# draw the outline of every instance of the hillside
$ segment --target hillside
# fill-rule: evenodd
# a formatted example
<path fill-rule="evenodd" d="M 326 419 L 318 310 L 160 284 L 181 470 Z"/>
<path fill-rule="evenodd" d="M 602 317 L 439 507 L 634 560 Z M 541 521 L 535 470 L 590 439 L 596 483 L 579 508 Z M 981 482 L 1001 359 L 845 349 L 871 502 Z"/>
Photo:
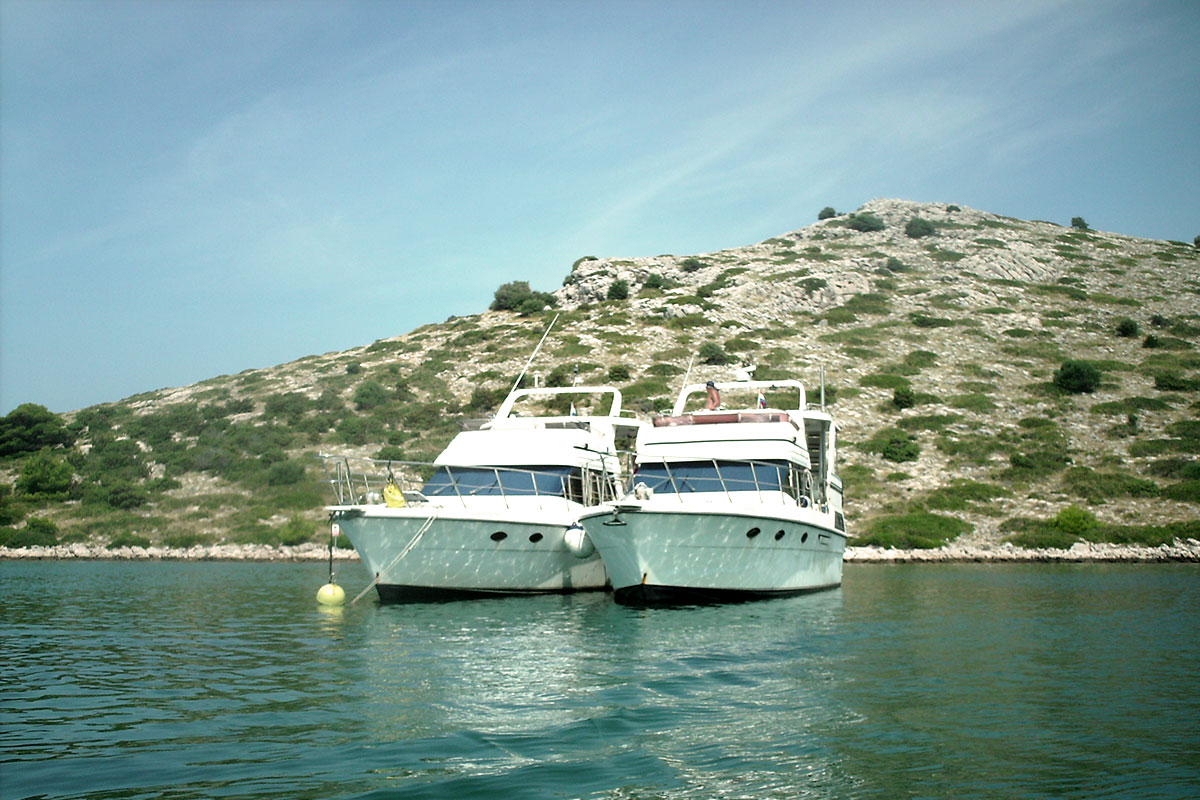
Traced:
<path fill-rule="evenodd" d="M 37 453 L 12 453 L 0 461 L 2 483 L 17 490 L 3 494 L 0 543 L 42 540 L 127 543 L 297 542 L 322 536 L 326 492 L 314 454 L 332 451 L 412 461 L 430 460 L 468 418 L 485 417 L 496 408 L 555 313 L 560 319 L 531 369 L 543 383 L 611 382 L 623 387 L 627 405 L 645 413 L 668 407 L 693 356 L 692 378 L 731 379 L 739 366 L 755 364 L 757 377 L 799 376 L 816 391 L 822 366 L 840 431 L 849 529 L 863 542 L 927 547 L 949 539 L 970 544 L 1068 545 L 1076 539 L 1157 542 L 1200 535 L 1200 252 L 1194 246 L 1010 218 L 952 205 L 876 199 L 861 208 L 752 245 L 699 255 L 579 259 L 555 294 L 555 308 L 489 311 L 428 326 L 365 346 L 141 395 L 64 415 L 75 444 Z M 1068 359 L 1098 369 L 1101 382 L 1092 392 L 1071 393 L 1052 381 Z"/>

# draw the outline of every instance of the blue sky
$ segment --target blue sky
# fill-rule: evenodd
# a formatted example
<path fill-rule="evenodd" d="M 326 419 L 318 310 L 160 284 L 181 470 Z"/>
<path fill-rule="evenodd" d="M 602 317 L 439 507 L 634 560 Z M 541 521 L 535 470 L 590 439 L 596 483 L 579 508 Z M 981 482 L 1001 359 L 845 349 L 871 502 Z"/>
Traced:
<path fill-rule="evenodd" d="M 362 344 L 486 308 L 496 287 L 514 279 L 554 291 L 578 257 L 689 254 L 748 244 L 810 224 L 824 205 L 848 211 L 875 197 L 958 203 L 1002 214 L 1061 222 L 1082 215 L 1094 229 L 1190 242 L 1200 229 L 1200 2 L 987 2 L 345 2 L 226 0 L 0 0 L 0 414 L 26 401 L 66 410 Z"/>

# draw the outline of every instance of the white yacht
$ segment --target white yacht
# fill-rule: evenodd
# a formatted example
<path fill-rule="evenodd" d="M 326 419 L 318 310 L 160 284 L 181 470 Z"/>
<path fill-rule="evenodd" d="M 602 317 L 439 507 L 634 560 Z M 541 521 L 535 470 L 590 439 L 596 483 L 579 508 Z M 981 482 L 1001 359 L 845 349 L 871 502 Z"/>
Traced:
<path fill-rule="evenodd" d="M 450 595 L 544 593 L 606 589 L 605 566 L 574 521 L 589 508 L 619 496 L 622 485 L 620 450 L 629 451 L 643 422 L 621 415 L 621 392 L 614 386 L 514 389 L 491 420 L 458 434 L 432 464 L 370 461 L 364 466 L 345 457 L 322 456 L 339 503 L 326 509 L 357 550 L 382 601 L 390 601 Z M 570 394 L 570 414 L 522 416 L 514 409 L 519 403 Z M 598 399 L 599 415 L 575 414 L 575 405 L 586 396 Z"/>
<path fill-rule="evenodd" d="M 724 600 L 815 591 L 840 586 L 846 534 L 842 505 L 843 486 L 835 471 L 837 425 L 823 407 L 807 408 L 804 385 L 795 380 L 695 384 L 683 388 L 670 416 L 657 417 L 637 434 L 634 486 L 623 498 L 581 515 L 580 522 L 605 563 L 617 601 L 631 603 Z M 745 394 L 749 398 L 741 407 L 718 405 L 721 395 Z M 707 395 L 711 398 L 707 409 L 687 411 L 690 397 Z"/>

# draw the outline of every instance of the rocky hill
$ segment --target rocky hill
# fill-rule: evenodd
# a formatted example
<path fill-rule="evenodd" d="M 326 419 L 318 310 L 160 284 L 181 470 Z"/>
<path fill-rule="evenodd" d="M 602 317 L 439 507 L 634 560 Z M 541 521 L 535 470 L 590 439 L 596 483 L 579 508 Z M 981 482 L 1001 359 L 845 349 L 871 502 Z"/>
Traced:
<path fill-rule="evenodd" d="M 3 459 L 5 537 L 17 544 L 40 532 L 59 541 L 175 544 L 233 542 L 295 543 L 321 535 L 325 489 L 315 452 L 334 451 L 401 460 L 430 460 L 467 419 L 493 412 L 555 314 L 560 318 L 531 368 L 531 377 L 554 386 L 573 380 L 620 385 L 629 405 L 646 414 L 669 406 L 690 362 L 693 378 L 731 379 L 737 370 L 753 364 L 756 377 L 799 377 L 815 389 L 824 368 L 827 395 L 841 424 L 841 471 L 847 486 L 847 523 L 860 542 L 930 547 L 950 540 L 977 546 L 1068 544 L 1077 540 L 1156 543 L 1200 536 L 1200 251 L 1188 244 L 1147 240 L 1043 222 L 1009 218 L 954 205 L 875 200 L 851 214 L 838 214 L 757 244 L 697 255 L 579 259 L 552 300 L 534 291 L 514 308 L 447 320 L 362 347 L 137 396 L 65 415 L 74 444 Z M 1077 386 L 1062 374 L 1066 361 L 1092 382 Z M 59 483 L 40 484 L 28 478 L 58 468 Z"/>

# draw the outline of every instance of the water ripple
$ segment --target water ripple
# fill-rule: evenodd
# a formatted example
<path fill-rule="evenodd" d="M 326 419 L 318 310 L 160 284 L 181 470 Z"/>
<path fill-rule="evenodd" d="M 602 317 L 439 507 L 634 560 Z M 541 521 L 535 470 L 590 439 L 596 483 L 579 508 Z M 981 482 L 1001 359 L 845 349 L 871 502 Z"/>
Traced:
<path fill-rule="evenodd" d="M 844 589 L 806 597 L 724 606 L 640 610 L 616 606 L 606 594 L 391 606 L 367 602 L 334 611 L 317 609 L 312 596 L 325 577 L 317 564 L 0 563 L 6 601 L 0 612 L 0 749 L 0 799 L 35 798 L 594 798 L 1191 797 L 1200 795 L 1200 695 L 1193 676 L 1200 654 L 1200 572 L 1195 566 L 849 565 Z"/>

